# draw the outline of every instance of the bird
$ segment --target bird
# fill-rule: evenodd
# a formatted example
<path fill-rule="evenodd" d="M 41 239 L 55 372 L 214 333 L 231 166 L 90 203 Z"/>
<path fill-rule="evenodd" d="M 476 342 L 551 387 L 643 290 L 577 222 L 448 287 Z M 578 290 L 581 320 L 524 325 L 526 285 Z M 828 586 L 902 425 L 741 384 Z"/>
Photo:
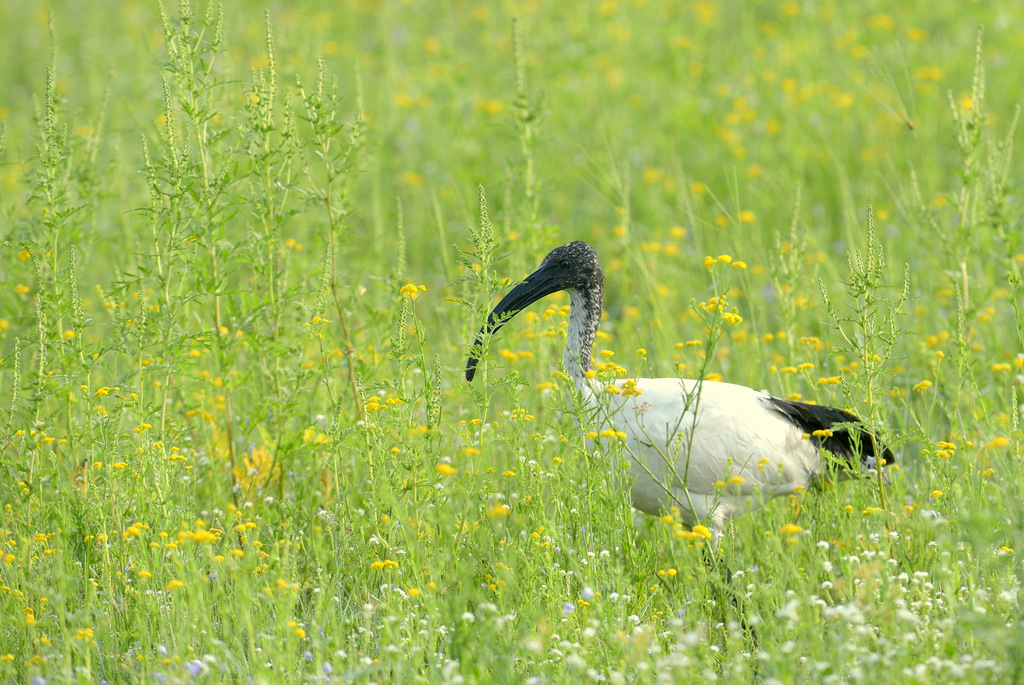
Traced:
<path fill-rule="evenodd" d="M 567 290 L 571 301 L 563 363 L 569 378 L 585 409 L 580 420 L 589 423 L 588 448 L 610 456 L 610 440 L 624 437 L 631 501 L 636 509 L 656 516 L 677 510 L 686 525 L 705 525 L 717 541 L 730 520 L 759 508 L 772 499 L 894 463 L 896 457 L 852 411 L 783 399 L 746 386 L 723 382 L 677 378 L 618 379 L 610 385 L 593 377 L 591 355 L 603 308 L 604 275 L 595 248 L 582 240 L 553 248 L 537 269 L 509 291 L 490 312 L 470 348 L 465 373 L 467 383 L 473 380 L 486 342 L 518 313 L 549 294 Z"/>

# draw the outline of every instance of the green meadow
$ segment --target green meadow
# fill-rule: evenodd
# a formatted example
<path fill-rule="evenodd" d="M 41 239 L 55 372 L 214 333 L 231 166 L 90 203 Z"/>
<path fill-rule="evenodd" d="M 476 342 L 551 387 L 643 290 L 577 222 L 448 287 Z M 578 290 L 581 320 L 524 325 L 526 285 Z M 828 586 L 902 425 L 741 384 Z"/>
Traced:
<path fill-rule="evenodd" d="M 449 2 L 375 0 L 199 3 L 3 2 L 0 47 L 0 681 L 15 683 L 169 682 L 578 683 L 1012 683 L 1024 681 L 1024 359 L 1022 165 L 1015 153 L 1024 51 L 1024 7 L 1015 3 L 680 0 Z M 884 476 L 848 480 L 781 498 L 731 524 L 717 546 L 673 510 L 659 517 L 637 513 L 611 456 L 589 453 L 560 369 L 570 300 L 563 292 L 536 304 L 490 340 L 474 384 L 464 381 L 465 356 L 491 305 L 556 246 L 575 239 L 596 246 L 606 273 L 605 314 L 593 353 L 598 379 L 679 376 L 740 383 L 784 397 L 854 410 L 898 455 Z"/>

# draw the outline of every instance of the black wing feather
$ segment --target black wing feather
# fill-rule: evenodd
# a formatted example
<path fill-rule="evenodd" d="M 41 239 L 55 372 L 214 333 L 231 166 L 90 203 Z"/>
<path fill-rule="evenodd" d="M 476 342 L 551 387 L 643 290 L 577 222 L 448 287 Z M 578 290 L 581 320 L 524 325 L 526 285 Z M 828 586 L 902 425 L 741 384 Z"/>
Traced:
<path fill-rule="evenodd" d="M 849 411 L 769 397 L 768 402 L 771 408 L 783 415 L 804 432 L 811 435 L 811 439 L 818 448 L 825 449 L 844 460 L 851 469 L 857 462 L 864 468 L 878 464 L 887 465 L 895 462 L 895 457 L 891 450 L 880 442 L 875 435 L 866 429 L 859 417 Z M 813 436 L 814 431 L 831 430 L 833 435 L 826 437 Z M 836 424 L 855 424 L 857 425 L 835 428 Z"/>

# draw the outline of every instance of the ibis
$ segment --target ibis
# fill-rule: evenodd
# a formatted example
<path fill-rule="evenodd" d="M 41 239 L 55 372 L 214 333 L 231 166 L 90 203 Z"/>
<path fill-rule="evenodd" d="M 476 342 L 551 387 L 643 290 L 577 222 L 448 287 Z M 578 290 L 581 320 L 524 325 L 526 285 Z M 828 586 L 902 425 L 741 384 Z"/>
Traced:
<path fill-rule="evenodd" d="M 648 514 L 662 514 L 676 507 L 687 525 L 708 522 L 716 540 L 730 520 L 763 506 L 769 499 L 794 493 L 824 479 L 841 478 L 895 462 L 894 454 L 850 411 L 776 398 L 762 391 L 731 383 L 675 378 L 619 379 L 610 384 L 598 380 L 591 371 L 591 354 L 602 313 L 604 276 L 595 248 L 579 240 L 553 249 L 544 259 L 539 268 L 509 291 L 491 311 L 471 347 L 465 375 L 472 382 L 486 341 L 519 312 L 545 296 L 563 290 L 570 294 L 570 309 L 563 366 L 582 401 L 591 447 L 611 455 L 609 440 L 623 439 L 633 506 Z"/>

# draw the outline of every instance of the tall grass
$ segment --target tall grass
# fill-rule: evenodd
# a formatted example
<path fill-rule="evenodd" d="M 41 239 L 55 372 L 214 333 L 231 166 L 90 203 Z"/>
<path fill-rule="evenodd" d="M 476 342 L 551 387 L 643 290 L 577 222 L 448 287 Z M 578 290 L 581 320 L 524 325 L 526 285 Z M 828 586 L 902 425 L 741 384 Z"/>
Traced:
<path fill-rule="evenodd" d="M 1024 677 L 1021 383 L 1024 378 L 1020 164 L 1015 154 L 1021 10 L 950 3 L 868 11 L 842 3 L 758 5 L 704 1 L 572 4 L 270 3 L 265 15 L 241 4 L 166 7 L 124 2 L 115 13 L 59 2 L 50 16 L 28 3 L 4 5 L 0 108 L 0 678 L 15 681 L 126 681 L 623 682 L 629 681 L 900 682 L 1015 682 Z M 601 375 L 701 377 L 753 385 L 781 396 L 851 408 L 870 421 L 899 456 L 890 474 L 789 497 L 735 522 L 714 552 L 670 510 L 660 519 L 631 511 L 615 456 L 588 453 L 559 367 L 569 302 L 556 296 L 537 305 L 491 340 L 474 386 L 461 380 L 468 346 L 496 295 L 530 271 L 554 244 L 584 238 L 599 248 L 606 273 L 606 314 L 594 353 Z"/>

